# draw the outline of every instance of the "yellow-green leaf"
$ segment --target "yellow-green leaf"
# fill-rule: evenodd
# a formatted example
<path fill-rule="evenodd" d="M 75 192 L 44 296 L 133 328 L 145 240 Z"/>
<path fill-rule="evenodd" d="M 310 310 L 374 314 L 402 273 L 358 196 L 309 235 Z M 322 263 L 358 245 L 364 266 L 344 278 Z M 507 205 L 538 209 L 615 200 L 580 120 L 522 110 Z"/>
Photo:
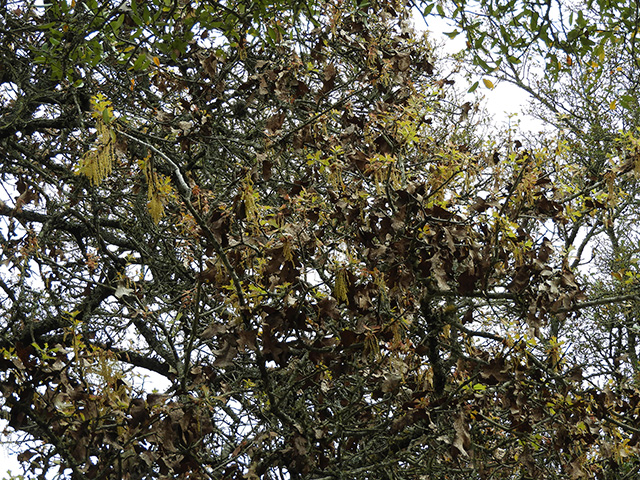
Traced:
<path fill-rule="evenodd" d="M 495 88 L 493 82 L 488 79 L 483 79 L 483 82 L 486 88 L 491 89 Z"/>

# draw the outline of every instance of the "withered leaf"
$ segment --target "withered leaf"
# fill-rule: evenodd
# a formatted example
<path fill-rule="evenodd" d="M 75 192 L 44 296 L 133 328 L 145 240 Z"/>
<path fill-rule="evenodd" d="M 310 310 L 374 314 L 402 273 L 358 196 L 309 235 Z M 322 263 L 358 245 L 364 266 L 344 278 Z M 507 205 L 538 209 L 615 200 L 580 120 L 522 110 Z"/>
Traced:
<path fill-rule="evenodd" d="M 471 445 L 471 439 L 469 431 L 469 427 L 464 415 L 461 411 L 456 416 L 454 422 L 455 437 L 453 442 L 453 446 L 459 453 L 465 457 L 469 456 L 468 450 Z"/>
<path fill-rule="evenodd" d="M 266 123 L 266 129 L 268 133 L 273 134 L 279 130 L 282 126 L 286 117 L 286 112 L 281 112 L 274 115 L 269 118 Z"/>

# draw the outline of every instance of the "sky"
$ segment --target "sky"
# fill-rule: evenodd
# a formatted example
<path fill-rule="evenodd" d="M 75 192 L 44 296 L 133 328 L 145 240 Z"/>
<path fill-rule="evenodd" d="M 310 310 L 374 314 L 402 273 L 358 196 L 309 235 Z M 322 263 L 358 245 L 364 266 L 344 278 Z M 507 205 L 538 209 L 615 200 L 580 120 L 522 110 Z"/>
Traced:
<path fill-rule="evenodd" d="M 494 127 L 499 128 L 513 127 L 515 122 L 519 121 L 519 129 L 529 132 L 535 132 L 543 130 L 544 126 L 541 121 L 525 113 L 528 105 L 531 100 L 529 95 L 514 85 L 507 82 L 499 82 L 489 76 L 485 75 L 474 79 L 486 78 L 491 80 L 494 84 L 494 89 L 489 89 L 480 80 L 480 85 L 474 94 L 469 94 L 469 101 L 475 101 L 478 95 L 484 97 L 483 104 L 491 118 Z M 464 49 L 466 40 L 462 34 L 452 39 L 443 34 L 456 30 L 451 22 L 434 16 L 429 17 L 427 26 L 421 14 L 417 13 L 414 17 L 414 25 L 417 32 L 429 31 L 429 36 L 444 47 L 445 54 L 453 55 Z"/>
<path fill-rule="evenodd" d="M 519 120 L 519 129 L 535 132 L 542 129 L 542 124 L 534 118 L 523 113 L 529 100 L 528 96 L 515 86 L 504 82 L 496 84 L 494 89 L 487 89 L 482 83 L 474 95 L 469 94 L 469 100 L 474 100 L 476 94 L 484 95 L 486 108 L 493 121 L 494 126 L 498 128 L 507 128 Z M 429 18 L 429 26 L 425 25 L 424 20 L 418 16 L 415 20 L 415 26 L 418 31 L 428 30 L 437 41 L 442 43 L 445 53 L 451 54 L 459 52 L 465 44 L 462 34 L 452 40 L 442 34 L 454 30 L 441 19 Z M 5 445 L 0 444 L 0 474 L 4 480 L 11 477 L 5 472 L 10 471 L 16 475 L 22 472 L 20 465 L 17 461 L 16 456 L 9 453 Z M 4 428 L 4 424 L 0 422 L 0 428 Z"/>

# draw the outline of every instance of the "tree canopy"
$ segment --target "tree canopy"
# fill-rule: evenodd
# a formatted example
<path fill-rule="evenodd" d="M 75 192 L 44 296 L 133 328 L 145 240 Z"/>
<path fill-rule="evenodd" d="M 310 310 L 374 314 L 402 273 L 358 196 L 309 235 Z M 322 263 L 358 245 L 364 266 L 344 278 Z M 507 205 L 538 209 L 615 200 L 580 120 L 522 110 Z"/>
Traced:
<path fill-rule="evenodd" d="M 634 86 L 637 80 L 632 15 L 616 27 L 581 10 L 565 22 L 566 5 L 477 2 L 474 17 L 467 3 L 420 5 L 425 14 L 451 15 L 468 39 L 468 60 L 486 74 L 511 81 L 535 95 L 537 113 L 556 129 L 532 141 L 513 133 L 481 130 L 482 113 L 464 92 L 470 89 L 443 62 L 428 38 L 413 31 L 410 6 L 392 0 L 307 2 L 150 0 L 123 2 L 87 0 L 5 3 L 0 20 L 0 176 L 0 313 L 1 410 L 26 478 L 397 479 L 634 478 L 640 470 L 637 419 L 640 412 L 637 341 L 637 179 L 640 174 Z M 590 3 L 598 12 L 621 13 L 628 4 Z M 546 66 L 531 75 L 523 59 Z"/>

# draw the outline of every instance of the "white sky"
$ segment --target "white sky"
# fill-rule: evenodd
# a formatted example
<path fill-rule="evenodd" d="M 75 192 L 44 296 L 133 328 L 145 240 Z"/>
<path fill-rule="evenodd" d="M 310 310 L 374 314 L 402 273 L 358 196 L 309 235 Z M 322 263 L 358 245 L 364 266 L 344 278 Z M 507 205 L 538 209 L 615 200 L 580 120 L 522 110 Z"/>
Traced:
<path fill-rule="evenodd" d="M 537 119 L 524 113 L 530 101 L 528 94 L 512 84 L 505 82 L 498 82 L 488 74 L 472 79 L 480 81 L 480 85 L 473 94 L 469 94 L 469 100 L 473 101 L 479 95 L 484 97 L 483 105 L 493 119 L 493 127 L 500 128 L 513 127 L 515 122 L 520 121 L 519 130 L 530 132 L 543 131 L 544 125 Z M 417 32 L 427 31 L 438 43 L 442 43 L 446 54 L 456 54 L 465 48 L 465 39 L 463 33 L 452 39 L 443 34 L 455 30 L 454 26 L 446 20 L 434 17 L 429 17 L 427 26 L 420 15 L 415 14 L 415 27 Z M 480 78 L 487 78 L 495 84 L 492 90 L 488 89 L 482 82 Z"/>

